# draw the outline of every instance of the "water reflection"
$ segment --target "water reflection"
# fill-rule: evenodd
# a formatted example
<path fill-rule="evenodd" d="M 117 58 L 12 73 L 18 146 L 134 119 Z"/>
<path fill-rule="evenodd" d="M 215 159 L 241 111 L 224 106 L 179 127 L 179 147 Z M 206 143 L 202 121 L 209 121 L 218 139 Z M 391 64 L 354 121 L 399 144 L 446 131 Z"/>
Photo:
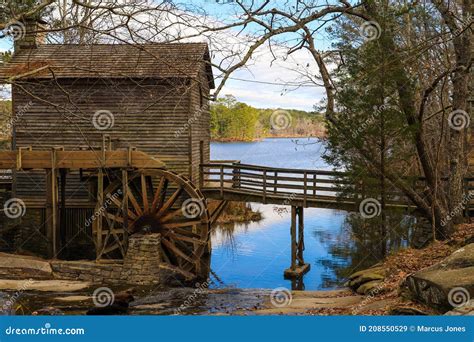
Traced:
<path fill-rule="evenodd" d="M 283 286 L 297 290 L 334 289 L 342 286 L 347 276 L 354 272 L 371 266 L 382 260 L 387 253 L 405 246 L 410 242 L 414 220 L 402 212 L 392 212 L 386 215 L 386 233 L 381 232 L 381 218 L 363 219 L 358 214 L 335 210 L 311 208 L 305 209 L 305 260 L 311 264 L 311 270 L 301 279 L 287 280 L 283 278 L 283 270 L 290 265 L 290 215 L 281 215 L 276 213 L 272 206 L 252 204 L 252 207 L 262 211 L 264 217 L 263 221 L 240 224 L 229 223 L 215 227 L 212 236 L 213 244 L 212 269 L 226 285 L 244 288 L 272 288 Z"/>

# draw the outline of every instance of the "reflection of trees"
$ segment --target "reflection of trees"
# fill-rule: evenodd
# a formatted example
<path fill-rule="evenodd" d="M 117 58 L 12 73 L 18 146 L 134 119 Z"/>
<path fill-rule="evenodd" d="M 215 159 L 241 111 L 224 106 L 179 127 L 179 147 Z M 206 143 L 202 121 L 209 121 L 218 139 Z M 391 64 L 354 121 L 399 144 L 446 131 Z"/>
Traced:
<path fill-rule="evenodd" d="M 329 253 L 328 257 L 318 261 L 323 266 L 325 270 L 321 275 L 323 288 L 340 286 L 345 278 L 346 278 L 352 273 L 362 269 L 367 268 L 383 260 L 385 256 L 389 251 L 393 251 L 407 245 L 410 240 L 413 223 L 413 218 L 398 212 L 389 212 L 387 215 L 387 231 L 384 239 L 382 239 L 380 231 L 380 217 L 369 219 L 365 219 L 354 213 L 348 215 L 340 231 L 334 234 L 327 231 L 314 231 L 313 234 L 321 243 L 328 246 Z"/>

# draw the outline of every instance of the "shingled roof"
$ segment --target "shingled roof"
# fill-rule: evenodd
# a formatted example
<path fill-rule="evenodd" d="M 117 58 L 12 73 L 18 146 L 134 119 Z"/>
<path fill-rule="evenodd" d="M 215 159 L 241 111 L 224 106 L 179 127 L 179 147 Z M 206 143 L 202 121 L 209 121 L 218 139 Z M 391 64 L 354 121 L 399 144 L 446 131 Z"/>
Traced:
<path fill-rule="evenodd" d="M 161 43 L 157 44 L 121 44 L 67 45 L 45 44 L 33 49 L 24 49 L 15 54 L 12 61 L 0 67 L 0 79 L 6 80 L 11 77 L 36 78 L 124 78 L 196 78 L 202 67 L 202 63 L 206 63 L 206 71 L 210 87 L 214 89 L 214 83 L 207 44 L 203 43 Z"/>

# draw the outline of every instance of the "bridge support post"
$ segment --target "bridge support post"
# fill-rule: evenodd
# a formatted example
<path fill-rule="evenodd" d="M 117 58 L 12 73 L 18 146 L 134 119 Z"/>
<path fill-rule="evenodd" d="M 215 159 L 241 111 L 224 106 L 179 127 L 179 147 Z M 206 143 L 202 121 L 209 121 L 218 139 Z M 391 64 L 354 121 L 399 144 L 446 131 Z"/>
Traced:
<path fill-rule="evenodd" d="M 284 277 L 289 279 L 298 278 L 302 276 L 310 270 L 310 265 L 304 262 L 304 258 L 303 254 L 304 250 L 304 207 L 291 206 L 291 224 L 290 228 L 291 242 L 291 266 L 284 271 Z"/>

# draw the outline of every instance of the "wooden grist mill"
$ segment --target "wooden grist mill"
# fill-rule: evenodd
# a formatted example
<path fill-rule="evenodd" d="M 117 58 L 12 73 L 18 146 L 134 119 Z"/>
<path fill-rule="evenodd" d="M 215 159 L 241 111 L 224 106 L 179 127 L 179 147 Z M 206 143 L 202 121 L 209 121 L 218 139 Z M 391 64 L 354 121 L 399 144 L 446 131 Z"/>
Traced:
<path fill-rule="evenodd" d="M 12 107 L 12 149 L 0 154 L 0 169 L 12 170 L 11 199 L 21 201 L 26 208 L 25 215 L 15 220 L 3 220 L 4 230 L 12 232 L 10 248 L 46 257 L 68 260 L 115 260 L 123 258 L 127 251 L 129 237 L 134 234 L 160 233 L 162 261 L 194 277 L 200 274 L 202 267 L 201 260 L 211 252 L 209 240 L 211 217 L 206 200 L 195 184 L 201 184 L 199 164 L 210 162 L 209 99 L 214 83 L 207 44 L 202 43 L 164 44 L 107 44 L 81 45 L 45 44 L 40 33 L 45 22 L 29 19 L 25 24 L 27 30 L 25 37 L 15 42 L 15 51 L 11 61 L 0 66 L 0 83 L 11 85 Z"/>

